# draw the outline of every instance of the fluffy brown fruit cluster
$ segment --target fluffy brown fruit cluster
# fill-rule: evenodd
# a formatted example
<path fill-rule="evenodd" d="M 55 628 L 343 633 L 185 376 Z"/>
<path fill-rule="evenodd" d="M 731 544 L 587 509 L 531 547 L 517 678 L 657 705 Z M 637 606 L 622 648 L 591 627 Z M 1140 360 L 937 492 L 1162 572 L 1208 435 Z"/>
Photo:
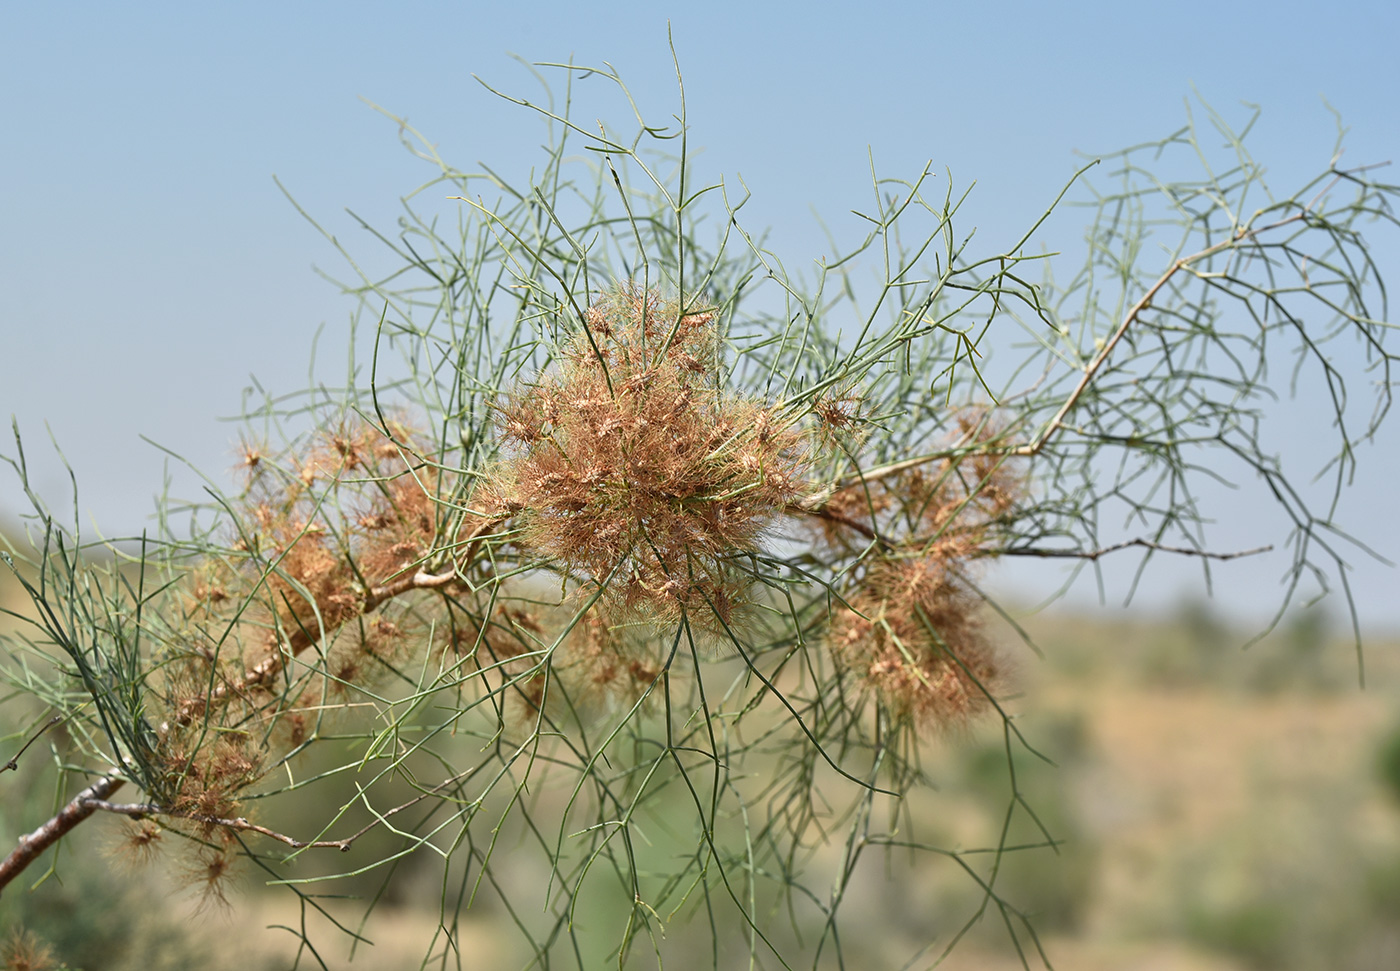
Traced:
<path fill-rule="evenodd" d="M 153 759 L 162 769 L 152 798 L 193 822 L 202 839 L 224 831 L 206 821 L 238 816 L 247 790 L 259 780 L 271 756 L 305 742 L 320 714 L 374 677 L 403 645 L 402 622 L 372 611 L 385 599 L 379 587 L 413 570 L 438 544 L 439 510 L 431 494 L 436 472 L 414 454 L 411 431 L 396 424 L 389 433 L 357 420 L 339 425 L 275 464 L 251 446 L 242 451 L 249 486 L 235 507 L 234 557 L 209 560 L 191 579 L 182 631 L 162 669 L 160 718 Z M 318 649 L 316 663 L 293 661 L 314 644 Z"/>
<path fill-rule="evenodd" d="M 935 555 L 908 559 L 882 558 L 869 568 L 857 592 L 833 620 L 829 641 L 834 660 L 874 692 L 881 703 L 898 716 L 911 716 L 922 725 L 942 728 L 959 726 L 989 707 L 1003 671 L 993 648 L 983 635 L 977 616 L 979 603 Z"/>
<path fill-rule="evenodd" d="M 624 284 L 587 310 L 579 333 L 561 349 L 559 365 L 500 407 L 501 431 L 509 456 L 495 471 L 488 491 L 525 528 L 525 545 L 586 584 L 602 590 L 609 607 L 649 619 L 673 621 L 683 614 L 700 626 L 728 624 L 747 587 L 737 558 L 757 548 L 763 530 L 804 490 L 807 458 L 802 436 L 769 407 L 721 388 L 720 340 L 714 311 L 689 311 L 651 291 Z"/>
<path fill-rule="evenodd" d="M 967 570 L 992 553 L 998 533 L 1021 491 L 1021 482 L 987 441 L 993 437 L 984 416 L 971 411 L 962 418 L 962 439 L 976 446 L 929 469 L 918 468 L 834 495 L 826 507 L 833 515 L 821 521 L 827 543 L 838 548 L 849 544 L 854 530 L 877 539 L 880 551 L 867 559 L 850 594 L 832 618 L 828 642 L 834 661 L 897 717 L 908 717 L 923 727 L 956 728 L 990 707 L 1004 677 L 1004 666 L 983 630 L 980 618 L 981 599 L 964 582 Z"/>

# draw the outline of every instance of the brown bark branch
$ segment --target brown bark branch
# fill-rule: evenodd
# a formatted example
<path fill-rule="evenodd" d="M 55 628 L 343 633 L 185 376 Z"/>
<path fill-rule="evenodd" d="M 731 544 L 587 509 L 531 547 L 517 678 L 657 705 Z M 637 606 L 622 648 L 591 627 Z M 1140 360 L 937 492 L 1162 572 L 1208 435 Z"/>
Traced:
<path fill-rule="evenodd" d="M 284 647 L 245 671 L 240 678 L 218 684 L 207 696 L 190 700 L 181 705 L 174 717 L 174 722 L 182 727 L 190 725 L 202 714 L 217 704 L 227 701 L 230 695 L 272 684 L 283 670 L 288 660 L 297 656 L 330 631 L 322 631 L 319 625 L 300 628 L 288 638 Z M 414 590 L 437 589 L 458 579 L 458 568 L 473 561 L 483 536 L 503 522 L 501 517 L 482 520 L 469 534 L 465 554 L 454 560 L 452 568 L 440 574 L 431 574 L 421 571 L 403 576 L 367 591 L 358 609 L 335 625 L 337 629 L 356 617 L 369 613 L 391 599 Z"/>
<path fill-rule="evenodd" d="M 945 449 L 867 470 L 860 470 L 848 474 L 838 481 L 790 505 L 789 510 L 803 513 L 820 515 L 834 495 L 846 489 L 862 485 L 868 486 L 911 469 L 948 458 L 972 440 L 973 432 L 969 429 Z"/>
<path fill-rule="evenodd" d="M 343 852 L 348 852 L 353 843 L 392 816 L 408 809 L 444 790 L 477 770 L 473 768 L 445 779 L 404 803 L 378 814 L 374 820 L 349 836 L 338 840 L 301 840 L 253 823 L 244 817 L 228 818 L 208 816 L 165 808 L 155 804 L 115 804 L 96 797 L 79 796 L 89 813 L 99 810 L 138 819 L 156 816 L 162 816 L 189 820 L 193 822 L 235 830 L 258 833 L 297 849 L 308 848 L 333 848 Z"/>
<path fill-rule="evenodd" d="M 1074 558 L 1094 561 L 1105 555 L 1134 547 L 1182 555 L 1196 556 L 1207 559 L 1226 560 L 1250 556 L 1272 551 L 1274 547 L 1270 545 L 1236 552 L 1218 553 L 1186 547 L 1169 546 L 1138 538 L 1095 550 L 1085 551 L 1062 549 L 1023 548 L 994 551 L 995 556 L 1025 556 L 1043 558 Z"/>
<path fill-rule="evenodd" d="M 282 842 L 294 848 L 335 848 L 343 852 L 348 851 L 353 841 L 360 834 L 341 840 L 302 841 L 251 822 L 244 817 L 228 818 L 206 816 L 169 810 L 154 804 L 116 804 L 95 798 L 89 798 L 83 801 L 89 812 L 99 810 L 138 819 L 154 816 L 166 816 L 185 819 L 212 826 L 217 826 L 233 830 L 255 832 Z"/>
<path fill-rule="evenodd" d="M 1225 239 L 1196 253 L 1176 259 L 1129 310 L 1113 333 L 1084 368 L 1083 376 L 1050 421 L 1035 440 L 1012 451 L 1012 455 L 1026 457 L 1037 455 L 1063 426 L 1065 420 L 1121 340 L 1132 326 L 1151 305 L 1158 292 L 1179 272 L 1197 262 L 1265 233 L 1303 218 L 1303 214 L 1296 214 L 1266 226 L 1250 229 L 1241 226 Z"/>
<path fill-rule="evenodd" d="M 126 782 L 123 777 L 108 774 L 81 791 L 58 813 L 33 832 L 20 837 L 18 845 L 0 864 L 0 891 L 50 846 L 55 843 L 93 813 L 97 807 L 93 803 L 107 798 Z"/>
<path fill-rule="evenodd" d="M 803 502 L 795 502 L 785 507 L 784 511 L 790 514 L 810 516 L 840 525 L 850 529 L 869 539 L 878 541 L 884 545 L 892 545 L 883 537 L 878 535 L 871 526 L 835 512 L 825 505 L 810 506 Z"/>

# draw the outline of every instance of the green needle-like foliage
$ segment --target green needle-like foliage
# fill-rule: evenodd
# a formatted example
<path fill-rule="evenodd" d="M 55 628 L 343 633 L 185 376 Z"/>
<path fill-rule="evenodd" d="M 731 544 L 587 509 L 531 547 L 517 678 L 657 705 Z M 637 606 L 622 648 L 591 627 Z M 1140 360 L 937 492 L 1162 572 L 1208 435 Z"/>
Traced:
<path fill-rule="evenodd" d="M 11 707 L 63 718 L 53 742 L 68 801 L 0 871 L 0 887 L 85 817 L 129 816 L 132 853 L 176 856 L 190 883 L 218 898 L 239 869 L 280 885 L 301 905 L 302 964 L 334 964 L 308 917 L 319 911 L 353 940 L 359 932 L 327 898 L 351 894 L 368 917 L 406 875 L 434 869 L 442 920 L 423 948 L 425 967 L 477 967 L 460 936 L 473 906 L 517 927 L 528 967 L 862 967 L 842 941 L 842 913 L 859 875 L 900 858 L 961 868 L 982 891 L 977 911 L 929 915 L 928 959 L 947 951 L 983 916 L 999 921 L 1027 964 L 1044 960 L 1032 922 L 998 887 L 1002 858 L 1056 845 L 1015 780 L 1015 758 L 1030 750 L 1007 697 L 1009 648 L 978 580 L 1002 556 L 1108 560 L 1236 555 L 1212 547 L 1200 485 L 1233 475 L 1288 517 L 1293 564 L 1283 604 L 1304 578 L 1347 582 L 1335 500 L 1389 405 L 1392 385 L 1383 287 L 1365 233 L 1393 230 L 1394 187 L 1334 166 L 1286 198 L 1266 192 L 1260 167 L 1219 118 L 1103 160 L 1068 186 L 1067 199 L 1088 202 L 1087 261 L 1059 286 L 1027 249 L 1048 214 L 1029 214 L 1026 236 L 998 249 L 953 228 L 963 199 L 931 178 L 876 179 L 865 239 L 799 278 L 744 225 L 731 185 L 694 185 L 685 124 L 592 130 L 563 109 L 520 103 L 547 121 L 551 145 L 529 182 L 454 168 L 402 122 L 405 144 L 434 168 L 431 179 L 405 199 L 397 232 L 375 234 L 394 266 L 373 276 L 348 256 L 344 287 L 376 330 L 372 366 L 350 368 L 346 385 L 250 403 L 237 484 L 199 503 L 162 507 L 157 533 L 138 542 L 88 540 L 32 493 L 31 548 L 11 555 L 36 609 L 7 641 Z M 962 850 L 932 841 L 907 799 L 932 783 L 922 753 L 976 721 L 1002 727 L 1010 792 L 998 846 Z M 1335 437 L 1332 499 L 1316 509 L 1261 438 L 1286 358 L 1325 386 Z M 557 65 L 571 107 L 578 81 L 622 87 L 613 72 Z M 1186 158 L 1198 167 L 1191 181 L 1163 181 Z M 1041 834 L 1030 846 L 1010 839 L 1026 820 Z M 19 435 L 11 465 L 28 482 Z"/>

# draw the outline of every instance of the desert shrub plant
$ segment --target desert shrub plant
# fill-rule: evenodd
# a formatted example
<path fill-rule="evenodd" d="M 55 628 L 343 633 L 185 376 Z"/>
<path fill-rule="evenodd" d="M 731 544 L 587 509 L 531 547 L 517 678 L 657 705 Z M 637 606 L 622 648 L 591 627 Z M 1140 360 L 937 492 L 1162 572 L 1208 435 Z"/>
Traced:
<path fill-rule="evenodd" d="M 343 385 L 249 399 L 234 480 L 209 479 L 205 499 L 163 504 L 149 536 L 94 539 L 31 490 L 19 431 L 9 462 L 32 500 L 27 539 L 7 555 L 34 604 L 6 645 L 15 746 L 52 755 L 59 797 L 0 867 L 5 889 L 80 824 L 124 827 L 131 854 L 168 858 L 202 894 L 219 901 L 237 871 L 282 887 L 301 912 L 286 922 L 306 965 L 332 966 L 327 935 L 360 946 L 366 921 L 408 871 L 432 870 L 440 919 L 423 966 L 472 966 L 460 933 L 475 906 L 516 927 L 524 966 L 838 967 L 892 959 L 847 953 L 841 923 L 856 880 L 880 866 L 941 865 L 964 870 L 981 902 L 967 914 L 931 915 L 926 941 L 898 961 L 936 960 L 981 919 L 995 920 L 1027 964 L 1046 960 L 1030 918 L 997 880 L 1008 853 L 1053 853 L 1057 838 L 1016 780 L 1017 761 L 1040 756 L 1015 719 L 1013 654 L 1034 650 L 980 583 L 1002 556 L 1145 568 L 1155 556 L 1222 559 L 1251 553 L 1212 547 L 1200 484 L 1232 476 L 1283 515 L 1293 562 L 1280 600 L 1347 579 L 1336 508 L 1356 453 L 1387 413 L 1392 389 L 1384 293 L 1367 235 L 1393 230 L 1393 188 L 1331 159 L 1316 179 L 1284 196 L 1271 193 L 1241 137 L 1207 106 L 1170 137 L 1089 163 L 1061 196 L 1088 207 L 1083 268 L 1059 284 L 1035 247 L 1050 212 L 1031 214 L 1021 238 L 986 243 L 955 227 L 964 198 L 927 168 L 910 178 L 875 177 L 864 239 L 798 275 L 742 222 L 744 199 L 725 181 L 697 185 L 684 106 L 667 125 L 583 126 L 575 101 L 623 82 L 610 70 L 548 64 L 560 86 L 541 103 L 510 98 L 545 122 L 550 146 L 528 181 L 455 168 L 404 122 L 403 143 L 432 169 L 390 232 L 372 228 L 386 271 L 344 254 L 361 329 L 375 334 L 370 360 L 351 360 Z M 926 754 L 972 724 L 999 734 L 1006 772 L 1001 841 L 983 848 L 931 842 L 906 798 L 935 781 Z M 1322 382 L 1335 436 L 1330 492 L 1318 501 L 1262 438 L 1283 363 Z M 360 917 L 333 900 L 349 888 Z"/>

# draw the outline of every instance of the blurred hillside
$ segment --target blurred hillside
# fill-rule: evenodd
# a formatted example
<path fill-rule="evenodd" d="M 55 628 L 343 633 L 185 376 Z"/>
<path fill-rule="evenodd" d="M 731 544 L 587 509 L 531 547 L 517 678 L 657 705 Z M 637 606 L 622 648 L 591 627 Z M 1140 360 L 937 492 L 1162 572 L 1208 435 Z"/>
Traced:
<path fill-rule="evenodd" d="M 1045 657 L 1040 660 L 1005 631 L 1007 651 L 1018 658 L 1018 694 L 1010 703 L 1026 733 L 1057 765 L 1016 756 L 1019 787 L 1062 847 L 1009 854 L 997 886 L 1009 900 L 1032 912 L 1047 954 L 1056 967 L 1082 969 L 1369 969 L 1400 966 L 1400 640 L 1379 636 L 1366 643 L 1366 689 L 1358 689 L 1356 651 L 1317 613 L 1299 613 L 1258 644 L 1242 649 L 1247 633 L 1227 628 L 1206 604 L 1187 604 L 1169 618 L 1037 616 L 1023 622 Z M 297 925 L 305 917 L 292 895 L 260 888 L 261 874 L 248 872 L 227 907 L 204 907 L 162 866 L 137 870 L 115 850 L 126 822 L 102 817 L 89 822 L 60 850 L 58 880 L 36 865 L 0 901 L 0 939 L 23 925 L 73 968 L 287 968 L 297 953 L 296 938 L 275 925 Z M 842 933 L 849 967 L 927 967 L 980 901 L 974 884 L 953 864 L 916 866 L 893 854 L 866 868 L 852 895 Z M 911 799 L 911 825 L 924 840 L 958 848 L 995 845 L 1009 793 L 1002 738 L 990 730 L 930 743 L 924 762 L 937 787 Z M 437 929 L 439 886 L 411 864 L 404 867 L 402 887 L 360 927 L 363 906 L 328 900 L 324 906 L 371 942 L 356 948 L 355 968 L 415 967 Z M 39 824 L 57 802 L 51 753 L 42 742 L 30 750 L 17 772 L 0 775 L 0 837 L 7 841 Z M 477 968 L 526 966 L 528 958 L 501 911 L 488 901 L 458 930 Z M 941 966 L 956 969 L 1002 969 L 1022 966 L 991 911 Z M 2 752 L 16 750 L 39 715 L 11 700 Z M 327 964 L 339 967 L 349 956 L 349 937 L 322 934 Z M 678 922 L 667 934 L 673 944 L 708 931 Z M 7 574 L 0 582 L 5 605 L 19 610 L 16 585 Z M 676 946 L 665 966 L 685 967 L 686 948 Z M 710 966 L 708 946 L 697 946 L 695 967 Z M 534 866 L 524 852 L 500 859 Z M 932 936 L 936 945 L 910 963 Z"/>

